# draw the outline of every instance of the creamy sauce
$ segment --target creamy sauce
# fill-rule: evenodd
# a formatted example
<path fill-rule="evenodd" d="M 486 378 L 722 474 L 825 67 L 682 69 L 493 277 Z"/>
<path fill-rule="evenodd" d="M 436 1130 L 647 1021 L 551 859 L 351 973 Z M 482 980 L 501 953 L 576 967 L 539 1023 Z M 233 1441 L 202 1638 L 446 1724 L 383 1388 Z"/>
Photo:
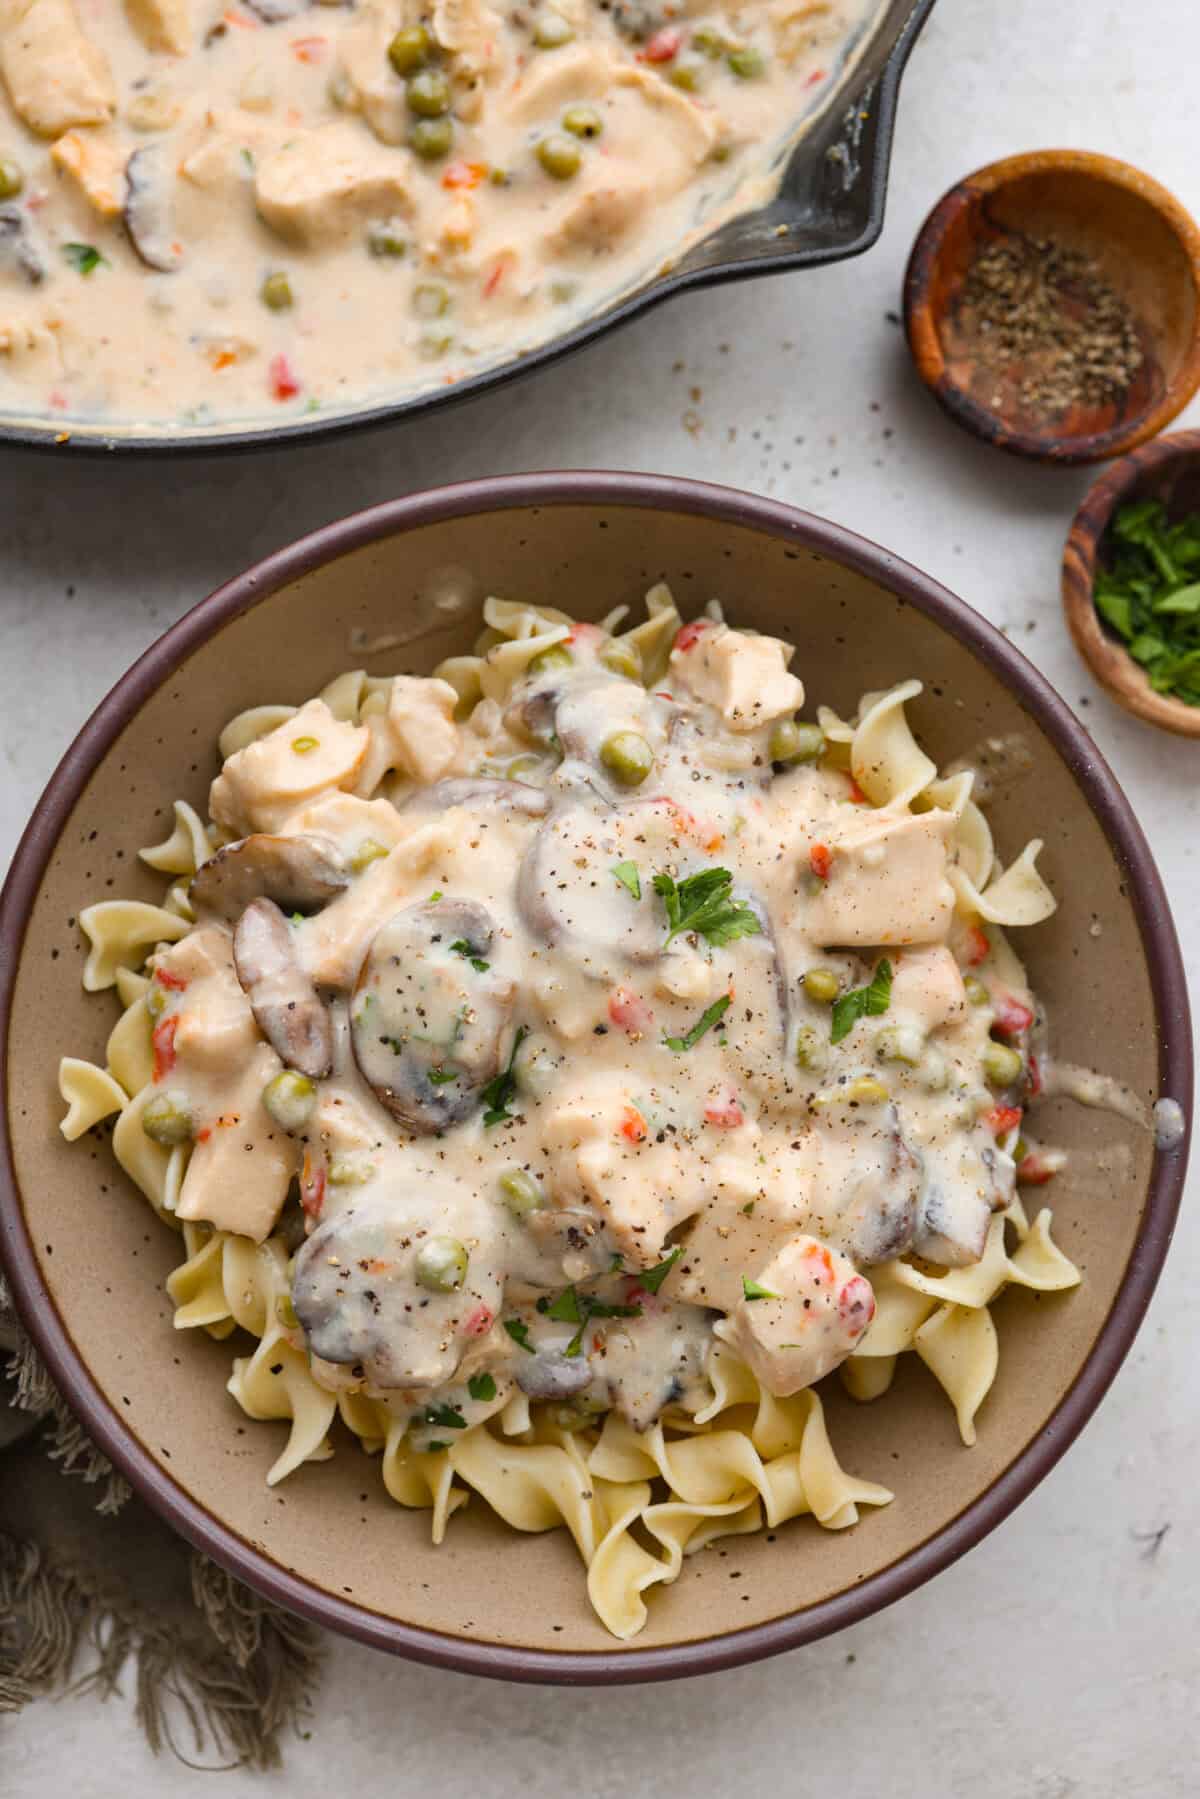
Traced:
<path fill-rule="evenodd" d="M 321 1381 L 382 1396 L 429 1442 L 492 1411 L 515 1386 L 580 1418 L 613 1405 L 641 1428 L 667 1408 L 699 1410 L 712 1343 L 730 1343 L 771 1393 L 790 1394 L 823 1377 L 859 1343 L 874 1314 L 871 1269 L 909 1251 L 945 1267 L 979 1260 L 992 1216 L 1012 1202 L 1035 1005 L 1012 950 L 954 909 L 952 815 L 868 804 L 832 754 L 789 766 L 773 759 L 805 698 L 784 644 L 703 620 L 683 628 L 653 692 L 611 670 L 623 646 L 595 626 L 575 625 L 547 660 L 463 716 L 446 681 L 397 676 L 357 723 L 338 718 L 318 699 L 228 758 L 210 793 L 211 818 L 230 843 L 192 881 L 195 928 L 155 958 L 156 1088 L 194 1140 L 177 1214 L 260 1239 L 281 1228 L 293 1244 L 294 1335 Z"/>
<path fill-rule="evenodd" d="M 1108 1110 L 1145 1128 L 1150 1128 L 1151 1118 L 1145 1102 L 1125 1084 L 1092 1069 L 1051 1058 L 1046 1060 L 1042 1070 L 1043 1091 L 1046 1097 L 1065 1096 L 1089 1107 Z"/>
<path fill-rule="evenodd" d="M 1178 1148 L 1185 1141 L 1187 1126 L 1186 1117 L 1179 1103 L 1170 1098 L 1162 1098 L 1156 1102 L 1152 1112 L 1156 1147 L 1165 1152 Z"/>
<path fill-rule="evenodd" d="M 204 427 L 348 408 L 446 384 L 562 333 L 665 266 L 722 220 L 767 199 L 784 147 L 831 90 L 878 8 L 873 0 L 777 0 L 720 7 L 696 0 L 560 0 L 540 7 L 493 7 L 484 0 L 363 0 L 355 5 L 262 0 L 0 0 L 0 412 L 114 426 Z"/>

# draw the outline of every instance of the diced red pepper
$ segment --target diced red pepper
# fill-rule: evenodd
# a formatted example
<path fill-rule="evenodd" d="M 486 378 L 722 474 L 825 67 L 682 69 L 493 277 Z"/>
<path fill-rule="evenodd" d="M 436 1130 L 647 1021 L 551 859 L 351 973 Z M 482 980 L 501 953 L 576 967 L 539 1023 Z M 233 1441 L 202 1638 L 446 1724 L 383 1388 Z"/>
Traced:
<path fill-rule="evenodd" d="M 644 1143 L 648 1135 L 647 1125 L 641 1113 L 634 1106 L 628 1106 L 624 1108 L 619 1129 L 621 1135 L 632 1144 Z"/>
<path fill-rule="evenodd" d="M 284 401 L 297 396 L 302 390 L 302 384 L 292 367 L 288 357 L 281 352 L 271 358 L 268 369 L 269 386 L 272 397 L 279 401 Z"/>
<path fill-rule="evenodd" d="M 812 1275 L 815 1283 L 820 1284 L 822 1280 L 832 1283 L 835 1278 L 835 1270 L 831 1253 L 827 1246 L 814 1241 L 809 1244 L 804 1253 L 804 1258 L 817 1264 L 819 1270 Z"/>
<path fill-rule="evenodd" d="M 487 175 L 487 164 L 458 159 L 447 165 L 441 176 L 441 185 L 448 190 L 463 189 L 470 190 L 480 185 Z"/>
<path fill-rule="evenodd" d="M 507 261 L 501 257 L 496 263 L 484 283 L 482 295 L 486 298 L 491 298 L 499 288 L 507 268 Z"/>
<path fill-rule="evenodd" d="M 315 1166 L 308 1152 L 305 1152 L 300 1180 L 300 1193 L 302 1207 L 306 1214 L 314 1219 L 320 1217 L 323 1207 L 326 1191 L 326 1170 L 323 1164 Z"/>
<path fill-rule="evenodd" d="M 638 60 L 654 64 L 660 64 L 671 61 L 678 53 L 683 41 L 683 30 L 677 27 L 665 27 L 654 34 L 647 42 L 642 50 L 638 52 Z"/>
<path fill-rule="evenodd" d="M 731 1086 L 727 1086 L 713 1099 L 707 1102 L 704 1109 L 705 1122 L 717 1128 L 739 1128 L 745 1121 L 745 1115 L 735 1090 Z"/>
<path fill-rule="evenodd" d="M 152 1035 L 153 1064 L 152 1079 L 156 1084 L 161 1081 L 174 1069 L 177 1059 L 175 1039 L 179 1021 L 177 1014 L 161 1019 L 154 1029 Z"/>
<path fill-rule="evenodd" d="M 196 1132 L 195 1140 L 199 1143 L 207 1142 L 212 1136 L 212 1126 L 205 1126 Z"/>
<path fill-rule="evenodd" d="M 803 85 L 807 88 L 814 86 L 826 78 L 826 70 L 819 68 L 811 72 Z"/>
<path fill-rule="evenodd" d="M 329 40 L 321 36 L 311 36 L 291 41 L 290 49 L 299 62 L 312 65 L 318 63 L 323 59 Z"/>
<path fill-rule="evenodd" d="M 856 780 L 849 776 L 850 786 L 849 799 L 851 803 L 860 805 L 869 803 L 868 797 L 858 784 Z"/>
<path fill-rule="evenodd" d="M 1043 1185 L 1053 1178 L 1062 1165 L 1059 1159 L 1039 1150 L 1031 1150 L 1022 1157 L 1017 1166 L 1017 1182 L 1022 1185 Z"/>
<path fill-rule="evenodd" d="M 818 843 L 810 848 L 809 857 L 810 867 L 814 876 L 823 881 L 829 880 L 832 864 L 832 853 L 828 846 Z"/>
<path fill-rule="evenodd" d="M 692 621 L 680 628 L 674 641 L 673 650 L 684 654 L 693 648 L 701 636 L 712 627 L 712 621 L 701 618 Z"/>
<path fill-rule="evenodd" d="M 608 1003 L 608 1014 L 611 1022 L 625 1032 L 643 1034 L 652 1027 L 654 1020 L 653 1012 L 642 998 L 625 987 L 617 987 L 611 994 Z"/>
<path fill-rule="evenodd" d="M 494 1319 L 494 1313 L 489 1307 L 481 1303 L 468 1314 L 463 1324 L 463 1334 L 472 1337 L 482 1337 L 491 1329 Z"/>
<path fill-rule="evenodd" d="M 838 1312 L 843 1327 L 854 1336 L 861 1336 L 873 1319 L 876 1309 L 875 1299 L 869 1282 L 862 1275 L 854 1275 L 843 1287 L 838 1297 Z"/>
<path fill-rule="evenodd" d="M 177 991 L 183 991 L 188 986 L 188 979 L 164 968 L 158 968 L 155 972 L 154 978 L 162 987 Z"/>
<path fill-rule="evenodd" d="M 993 994 L 992 1001 L 995 1012 L 995 1028 L 1005 1035 L 1018 1035 L 1029 1029 L 1033 1022 L 1034 1015 L 1032 1009 L 1009 994 Z"/>
<path fill-rule="evenodd" d="M 1019 1126 L 1023 1116 L 1023 1109 L 1019 1107 L 998 1106 L 992 1108 L 983 1115 L 983 1122 L 992 1133 L 998 1137 Z"/>
<path fill-rule="evenodd" d="M 980 966 L 990 954 L 991 946 L 986 933 L 981 926 L 971 926 L 967 933 L 966 965 L 971 969 Z"/>
<path fill-rule="evenodd" d="M 564 642 L 573 645 L 595 647 L 600 641 L 604 634 L 598 626 L 588 622 L 576 622 L 568 632 Z"/>

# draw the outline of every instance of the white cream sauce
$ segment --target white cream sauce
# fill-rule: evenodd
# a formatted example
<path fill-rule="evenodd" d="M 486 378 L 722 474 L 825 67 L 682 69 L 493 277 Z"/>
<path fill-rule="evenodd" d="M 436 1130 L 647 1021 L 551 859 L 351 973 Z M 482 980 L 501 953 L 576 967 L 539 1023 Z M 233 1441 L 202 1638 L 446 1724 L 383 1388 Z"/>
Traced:
<path fill-rule="evenodd" d="M 665 266 L 722 220 L 767 199 L 783 149 L 829 92 L 878 9 L 876 0 L 549 0 L 538 6 L 488 4 L 488 0 L 358 0 L 357 5 L 267 0 L 0 0 L 0 413 L 96 424 L 197 429 L 346 408 L 447 384 L 562 333 Z"/>
<path fill-rule="evenodd" d="M 279 1227 L 301 1240 L 289 1180 L 298 1180 L 307 1236 L 294 1264 L 295 1333 L 320 1378 L 381 1394 L 432 1441 L 491 1410 L 515 1384 L 581 1418 L 613 1404 L 641 1427 L 668 1405 L 696 1410 L 705 1398 L 704 1360 L 717 1335 L 734 1345 L 769 1391 L 787 1395 L 821 1377 L 853 1350 L 873 1316 L 872 1266 L 909 1250 L 945 1266 L 978 1260 L 992 1214 L 1011 1202 L 1033 1003 L 1013 952 L 957 914 L 946 878 L 949 836 L 925 814 L 867 804 L 831 759 L 788 768 L 772 763 L 774 733 L 805 701 L 785 645 L 707 621 L 685 627 L 653 693 L 609 670 L 613 644 L 596 626 L 576 626 L 549 666 L 519 680 L 505 708 L 486 700 L 463 722 L 445 682 L 401 677 L 362 724 L 341 722 L 318 700 L 227 759 L 209 797 L 213 820 L 235 846 L 196 879 L 197 927 L 156 959 L 158 1081 L 188 1119 L 195 1141 L 178 1215 L 261 1238 Z M 329 1013 L 325 1057 L 298 1118 L 269 1111 L 263 1086 L 298 1061 L 314 1005 Z M 281 906 L 287 969 L 248 989 L 245 897 L 253 889 Z M 613 770 L 612 737 L 634 734 L 648 764 L 634 786 Z M 1007 1087 L 992 1085 L 998 1037 L 1020 1050 Z M 883 1004 L 847 1019 L 842 1001 L 874 980 Z M 699 877 L 708 877 L 710 912 L 688 923 Z"/>

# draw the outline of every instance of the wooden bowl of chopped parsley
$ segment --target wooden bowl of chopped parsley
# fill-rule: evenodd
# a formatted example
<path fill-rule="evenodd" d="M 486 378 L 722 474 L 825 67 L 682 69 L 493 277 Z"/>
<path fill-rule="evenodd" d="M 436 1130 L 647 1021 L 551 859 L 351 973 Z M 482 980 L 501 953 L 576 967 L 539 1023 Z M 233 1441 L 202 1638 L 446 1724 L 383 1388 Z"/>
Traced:
<path fill-rule="evenodd" d="M 1084 464 L 1123 454 L 1162 431 L 1200 387 L 1200 229 L 1175 198 L 1140 169 L 1091 152 L 1047 149 L 989 164 L 952 188 L 930 213 L 915 242 L 905 277 L 904 314 L 909 346 L 921 377 L 950 416 L 985 441 L 1014 454 L 1050 463 Z"/>
<path fill-rule="evenodd" d="M 1200 430 L 1161 437 L 1115 463 L 1091 488 L 1073 522 L 1064 551 L 1062 585 L 1064 611 L 1074 642 L 1098 680 L 1118 703 L 1142 719 L 1180 735 L 1200 738 Z"/>

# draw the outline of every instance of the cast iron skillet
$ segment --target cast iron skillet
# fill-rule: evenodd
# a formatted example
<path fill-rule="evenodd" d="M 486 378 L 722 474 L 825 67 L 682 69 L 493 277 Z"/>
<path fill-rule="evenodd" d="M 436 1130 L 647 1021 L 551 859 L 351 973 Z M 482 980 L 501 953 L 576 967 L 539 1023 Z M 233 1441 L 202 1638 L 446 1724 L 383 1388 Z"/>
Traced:
<path fill-rule="evenodd" d="M 891 0 L 844 84 L 835 82 L 825 105 L 796 145 L 774 199 L 760 210 L 735 217 L 692 249 L 672 272 L 655 277 L 572 330 L 519 357 L 488 368 L 456 384 L 346 412 L 312 416 L 284 425 L 177 436 L 167 430 L 139 435 L 56 421 L 0 420 L 0 443 L 64 453 L 197 454 L 318 441 L 421 414 L 499 387 L 530 370 L 542 368 L 677 293 L 751 276 L 820 265 L 859 255 L 875 244 L 882 230 L 892 135 L 901 76 L 934 0 Z"/>

